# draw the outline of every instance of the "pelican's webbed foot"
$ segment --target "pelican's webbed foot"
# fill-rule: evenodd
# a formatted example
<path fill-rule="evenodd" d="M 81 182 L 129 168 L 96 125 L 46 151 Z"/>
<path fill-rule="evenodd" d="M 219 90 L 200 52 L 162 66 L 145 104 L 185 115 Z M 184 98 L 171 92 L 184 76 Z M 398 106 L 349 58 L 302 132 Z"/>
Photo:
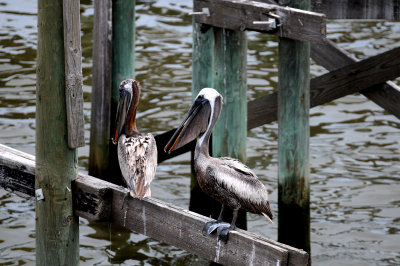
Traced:
<path fill-rule="evenodd" d="M 229 235 L 229 232 L 235 229 L 234 227 L 230 226 L 226 227 L 219 227 L 217 230 L 218 240 L 225 241 L 223 242 L 227 243 Z"/>
<path fill-rule="evenodd" d="M 202 230 L 203 235 L 209 235 L 217 229 L 220 230 L 220 228 L 225 228 L 230 226 L 230 224 L 222 221 L 223 220 L 218 220 L 214 222 L 207 222 L 204 226 Z"/>

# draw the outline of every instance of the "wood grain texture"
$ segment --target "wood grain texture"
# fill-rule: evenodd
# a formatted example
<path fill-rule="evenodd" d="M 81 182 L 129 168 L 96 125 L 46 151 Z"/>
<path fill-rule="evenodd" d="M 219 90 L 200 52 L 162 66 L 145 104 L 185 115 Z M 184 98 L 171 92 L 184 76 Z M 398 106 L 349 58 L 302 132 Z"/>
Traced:
<path fill-rule="evenodd" d="M 67 0 L 63 0 L 64 41 L 65 63 L 65 76 L 66 86 L 65 90 L 66 98 L 68 138 L 68 144 L 70 148 L 76 148 L 85 146 L 84 127 L 83 102 L 83 89 L 82 91 L 83 82 L 81 60 L 82 57 L 81 46 L 80 8 L 79 1 Z"/>
<path fill-rule="evenodd" d="M 38 0 L 38 34 L 37 67 L 36 106 L 36 146 L 35 189 L 43 189 L 44 200 L 36 201 L 36 260 L 43 265 L 77 265 L 79 261 L 79 230 L 78 217 L 74 215 L 71 189 L 71 182 L 77 175 L 77 149 L 72 149 L 68 146 L 67 135 L 67 119 L 65 85 L 65 67 L 63 25 L 63 0 L 52 1 Z"/>
<path fill-rule="evenodd" d="M 214 28 L 214 69 L 213 80 L 214 88 L 223 96 L 223 107 L 219 118 L 214 127 L 211 141 L 212 145 L 211 154 L 215 157 L 229 157 L 236 158 L 246 163 L 247 133 L 247 37 L 246 32 L 241 31 L 237 31 L 221 28 Z M 246 229 L 247 225 L 245 212 L 239 211 L 236 224 L 239 228 Z M 232 221 L 232 210 L 228 209 L 223 218 L 227 221 Z M 221 203 L 217 203 L 217 207 L 218 213 L 221 207 Z"/>
<path fill-rule="evenodd" d="M 196 23 L 193 17 L 193 41 L 192 64 L 192 102 L 194 101 L 201 89 L 208 87 L 214 88 L 214 54 L 215 38 L 214 27 L 203 24 Z M 198 183 L 194 169 L 194 149 L 196 144 L 196 140 L 174 152 L 184 152 L 184 149 L 191 148 L 191 172 L 190 191 L 189 210 L 203 215 L 209 217 L 217 218 L 220 211 L 221 205 L 220 203 L 211 198 L 202 191 Z M 212 145 L 210 145 L 210 149 L 212 150 Z"/>
<path fill-rule="evenodd" d="M 160 241 L 164 242 L 205 258 L 226 265 L 306 265 L 308 260 L 308 254 L 303 251 L 255 234 L 238 229 L 230 233 L 230 238 L 227 244 L 218 243 L 215 234 L 208 236 L 203 236 L 201 232 L 204 223 L 212 219 L 151 197 L 141 201 L 130 197 L 121 211 L 121 202 L 126 192 L 124 188 L 88 175 L 79 174 L 73 185 L 73 196 L 75 203 L 75 213 L 90 220 L 100 218 L 104 221 L 108 221 L 128 229 L 148 236 Z M 0 144 L 0 169 L 11 168 L 16 172 L 22 172 L 27 175 L 27 178 L 34 179 L 34 157 L 12 149 Z M 6 178 L 11 179 L 18 183 L 21 179 L 12 174 Z M 0 185 L 3 185 L 4 174 L 0 178 Z M 97 202 L 101 202 L 103 207 L 99 208 Z"/>
<path fill-rule="evenodd" d="M 310 188 L 309 165 L 309 136 L 310 80 L 309 82 L 310 72 L 309 60 L 310 56 L 310 46 L 308 42 L 297 41 L 284 38 L 280 38 L 278 56 L 279 62 L 278 71 L 279 80 L 278 87 L 278 210 L 278 241 L 300 248 L 310 252 L 311 247 L 310 242 Z M 306 9 L 308 0 L 296 1 L 297 4 L 302 3 Z"/>
<path fill-rule="evenodd" d="M 322 13 L 326 14 L 328 19 L 372 19 L 395 20 L 400 20 L 400 0 L 345 0 L 331 1 L 311 0 L 312 5 L 311 10 Z"/>
<path fill-rule="evenodd" d="M 106 178 L 108 173 L 109 163 L 109 151 L 111 143 L 111 138 L 110 133 L 111 127 L 110 123 L 111 119 L 111 78 L 112 56 L 112 48 L 111 9 L 111 0 L 99 0 L 94 2 L 93 46 L 93 64 L 92 75 L 91 116 L 90 142 L 89 165 L 89 174 L 101 178 Z"/>
<path fill-rule="evenodd" d="M 194 11 L 200 11 L 204 8 L 208 8 L 210 12 L 210 16 L 202 15 L 195 15 L 196 22 L 210 25 L 215 27 L 219 27 L 239 31 L 250 30 L 262 32 L 266 32 L 283 37 L 299 40 L 322 43 L 326 42 L 326 19 L 324 14 L 316 13 L 293 8 L 285 7 L 252 1 L 238 0 L 194 0 Z M 265 30 L 265 25 L 252 23 L 255 21 L 267 21 L 271 13 L 280 17 L 276 23 L 280 25 L 276 31 Z"/>

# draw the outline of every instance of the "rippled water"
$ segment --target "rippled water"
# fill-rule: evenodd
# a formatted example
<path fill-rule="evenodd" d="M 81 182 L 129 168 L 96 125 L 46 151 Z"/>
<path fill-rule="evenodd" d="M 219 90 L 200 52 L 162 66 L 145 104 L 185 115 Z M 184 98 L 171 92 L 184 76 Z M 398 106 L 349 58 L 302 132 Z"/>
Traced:
<path fill-rule="evenodd" d="M 310 122 L 311 126 L 310 152 L 311 156 L 311 198 L 312 258 L 315 265 L 387 265 L 400 264 L 400 140 L 400 121 L 361 95 L 351 95 L 312 109 Z M 138 126 L 141 131 L 157 134 L 177 126 L 190 105 L 191 97 L 191 53 L 192 49 L 191 18 L 186 14 L 192 10 L 192 1 L 137 1 L 137 24 L 136 77 L 143 85 L 142 99 L 139 107 Z M 37 36 L 37 1 L 0 0 L 0 143 L 34 154 L 35 148 L 35 71 Z M 108 224 L 95 224 L 80 218 L 80 248 L 81 265 L 134 264 L 161 265 L 186 265 L 207 264 L 202 260 L 186 252 L 138 234 L 115 228 Z M 33 200 L 0 189 L 0 264 L 32 264 L 35 260 L 35 217 Z M 363 59 L 398 46 L 400 39 L 400 23 L 377 21 L 333 21 L 328 24 L 328 37 L 357 58 Z M 277 41 L 276 37 L 248 32 L 248 98 L 253 99 L 277 88 Z M 248 134 L 248 164 L 268 187 L 271 194 L 272 208 L 277 212 L 277 124 L 273 123 L 251 130 Z M 190 179 L 189 156 L 186 154 L 160 164 L 152 186 L 153 196 L 188 209 Z M 81 0 L 81 9 L 85 113 L 86 143 L 89 144 L 90 115 L 93 2 Z M 262 218 L 255 215 L 248 215 L 248 230 L 273 239 L 277 239 L 277 223 L 270 225 Z M 88 155 L 88 146 L 79 149 L 79 170 L 87 173 Z M 327 72 L 313 63 L 311 70 L 313 77 Z"/>

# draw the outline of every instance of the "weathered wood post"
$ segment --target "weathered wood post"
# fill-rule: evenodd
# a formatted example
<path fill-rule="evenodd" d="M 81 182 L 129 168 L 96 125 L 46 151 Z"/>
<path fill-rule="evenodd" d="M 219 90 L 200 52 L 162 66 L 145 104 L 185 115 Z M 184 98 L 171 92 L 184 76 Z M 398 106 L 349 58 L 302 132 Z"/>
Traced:
<path fill-rule="evenodd" d="M 119 94 L 119 84 L 123 79 L 134 78 L 135 54 L 135 1 L 127 0 L 112 1 L 112 17 L 111 14 L 111 0 L 95 1 L 95 10 L 94 39 L 97 38 L 99 42 L 94 41 L 93 56 L 93 88 L 92 99 L 91 140 L 89 164 L 89 173 L 93 175 L 117 184 L 122 184 L 123 182 L 121 178 L 117 156 L 116 146 L 112 145 L 110 141 L 114 127 L 115 114 L 118 102 Z M 112 30 L 109 28 L 111 16 L 112 18 Z"/>
<path fill-rule="evenodd" d="M 230 30 L 208 26 L 193 22 L 193 62 L 192 93 L 193 101 L 201 89 L 207 87 L 212 87 L 218 90 L 224 98 L 224 106 L 220 117 L 213 132 L 211 150 L 212 155 L 216 157 L 227 156 L 238 158 L 244 162 L 246 157 L 247 117 L 247 102 L 246 95 L 247 91 L 246 72 L 247 38 L 244 32 Z M 192 168 L 190 209 L 207 216 L 212 215 L 213 218 L 217 218 L 221 208 L 221 204 L 213 200 L 204 194 L 199 187 Z M 241 228 L 246 229 L 246 217 L 245 212 L 240 212 L 236 224 Z M 232 213 L 227 210 L 224 219 L 229 222 L 232 217 Z"/>
<path fill-rule="evenodd" d="M 207 87 L 213 87 L 213 71 L 214 65 L 213 61 L 214 41 L 214 28 L 203 24 L 196 23 L 193 17 L 193 42 L 192 65 L 192 101 L 193 101 L 201 89 Z M 192 160 L 191 183 L 191 191 L 189 207 L 190 210 L 207 216 L 211 216 L 217 218 L 221 207 L 219 203 L 209 197 L 200 189 L 194 172 L 193 163 L 194 153 L 192 150 L 191 155 Z"/>
<path fill-rule="evenodd" d="M 245 31 L 238 31 L 219 28 L 214 28 L 215 43 L 214 52 L 214 87 L 220 92 L 223 97 L 224 105 L 220 117 L 213 130 L 212 145 L 212 150 L 213 156 L 218 157 L 225 156 L 237 158 L 243 162 L 246 161 L 247 118 L 247 37 Z M 237 226 L 243 229 L 247 229 L 246 222 L 246 213 L 240 210 L 237 222 Z M 231 220 L 232 215 L 223 215 L 227 221 Z"/>
<path fill-rule="evenodd" d="M 36 156 L 35 187 L 38 196 L 36 202 L 36 260 L 38 265 L 79 265 L 79 232 L 78 217 L 74 215 L 72 201 L 71 182 L 77 175 L 77 151 L 68 147 L 65 81 L 63 22 L 63 1 L 38 0 L 38 45 L 36 111 Z"/>
<path fill-rule="evenodd" d="M 90 148 L 89 161 L 89 174 L 96 177 L 108 180 L 109 158 L 110 135 L 111 107 L 111 81 L 112 53 L 111 0 L 99 0 L 94 2 L 93 44 L 93 58 L 92 81 L 91 110 Z"/>
<path fill-rule="evenodd" d="M 112 72 L 111 107 L 110 136 L 112 136 L 115 125 L 115 118 L 119 97 L 119 85 L 122 80 L 130 78 L 134 78 L 135 60 L 135 0 L 119 0 L 117 1 L 112 1 Z M 109 171 L 111 174 L 112 179 L 111 181 L 116 184 L 124 185 L 118 162 L 117 149 L 117 145 L 110 144 L 109 156 Z"/>
<path fill-rule="evenodd" d="M 279 74 L 278 97 L 278 112 L 279 134 L 278 147 L 279 151 L 278 174 L 278 206 L 279 210 L 278 219 L 278 241 L 304 250 L 310 253 L 310 218 L 309 165 L 309 75 L 310 47 L 308 42 L 295 40 L 284 38 L 279 38 Z M 288 6 L 306 10 L 310 8 L 310 0 L 291 0 L 284 3 Z"/>

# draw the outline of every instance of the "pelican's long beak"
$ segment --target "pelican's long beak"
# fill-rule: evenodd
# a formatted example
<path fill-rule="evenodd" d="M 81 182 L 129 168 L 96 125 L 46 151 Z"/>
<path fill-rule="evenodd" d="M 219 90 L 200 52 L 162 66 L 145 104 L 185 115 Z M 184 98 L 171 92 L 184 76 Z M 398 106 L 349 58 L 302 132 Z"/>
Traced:
<path fill-rule="evenodd" d="M 125 90 L 121 90 L 118 104 L 116 117 L 115 124 L 115 129 L 114 134 L 112 138 L 112 142 L 113 144 L 117 144 L 119 136 L 120 136 L 125 126 L 127 118 L 129 107 L 130 109 L 131 100 L 132 98 L 129 92 Z"/>
<path fill-rule="evenodd" d="M 203 96 L 198 96 L 193 104 L 190 109 L 183 121 L 177 129 L 174 134 L 165 147 L 164 151 L 169 153 L 172 151 L 181 147 L 195 139 L 200 135 L 204 133 L 207 129 L 211 112 L 211 106 L 209 100 L 204 98 Z"/>

